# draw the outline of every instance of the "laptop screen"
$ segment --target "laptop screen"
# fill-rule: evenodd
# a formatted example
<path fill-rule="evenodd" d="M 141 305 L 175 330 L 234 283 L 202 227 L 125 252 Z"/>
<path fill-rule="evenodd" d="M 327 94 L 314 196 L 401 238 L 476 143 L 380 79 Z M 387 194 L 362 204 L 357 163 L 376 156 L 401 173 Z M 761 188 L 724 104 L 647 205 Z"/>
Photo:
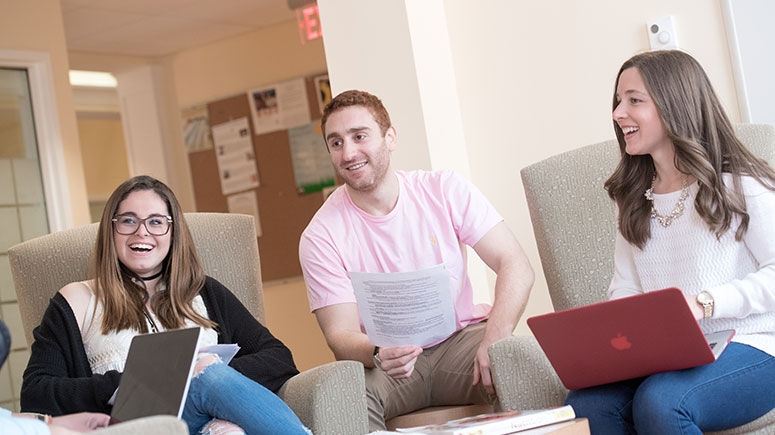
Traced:
<path fill-rule="evenodd" d="M 134 336 L 131 343 L 125 367 L 116 396 L 115 404 L 111 413 L 112 420 L 123 421 L 154 415 L 172 415 L 180 418 L 184 406 L 200 332 L 200 327 L 195 327 Z"/>

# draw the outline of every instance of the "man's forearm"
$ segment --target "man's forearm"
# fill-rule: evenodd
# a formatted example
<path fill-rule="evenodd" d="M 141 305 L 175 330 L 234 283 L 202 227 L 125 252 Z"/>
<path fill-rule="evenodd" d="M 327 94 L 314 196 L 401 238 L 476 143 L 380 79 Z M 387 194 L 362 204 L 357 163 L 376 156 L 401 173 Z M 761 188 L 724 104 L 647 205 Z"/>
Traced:
<path fill-rule="evenodd" d="M 507 266 L 503 267 L 496 279 L 493 306 L 489 317 L 484 339 L 491 343 L 511 335 L 516 327 L 519 320 L 524 312 L 534 280 L 534 275 L 531 265 L 515 262 Z"/>

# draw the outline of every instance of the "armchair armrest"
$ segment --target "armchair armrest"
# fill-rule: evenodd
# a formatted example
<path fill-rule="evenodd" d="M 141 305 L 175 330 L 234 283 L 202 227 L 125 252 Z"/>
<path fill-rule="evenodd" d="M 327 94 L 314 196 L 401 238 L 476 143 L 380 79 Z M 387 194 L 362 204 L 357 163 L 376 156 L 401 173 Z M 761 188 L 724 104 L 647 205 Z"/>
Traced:
<path fill-rule="evenodd" d="M 94 435 L 188 435 L 189 432 L 188 427 L 184 421 L 170 415 L 158 415 L 129 421 L 110 426 L 106 428 L 98 429 L 90 433 Z"/>
<path fill-rule="evenodd" d="M 365 387 L 364 366 L 358 361 L 336 361 L 307 370 L 288 380 L 278 394 L 298 416 L 302 422 L 316 435 L 361 435 L 369 432 Z"/>
<path fill-rule="evenodd" d="M 493 380 L 502 410 L 516 410 L 539 409 L 563 405 L 567 392 L 534 337 L 530 336 L 511 336 L 492 344 L 488 350 L 491 361 Z"/>

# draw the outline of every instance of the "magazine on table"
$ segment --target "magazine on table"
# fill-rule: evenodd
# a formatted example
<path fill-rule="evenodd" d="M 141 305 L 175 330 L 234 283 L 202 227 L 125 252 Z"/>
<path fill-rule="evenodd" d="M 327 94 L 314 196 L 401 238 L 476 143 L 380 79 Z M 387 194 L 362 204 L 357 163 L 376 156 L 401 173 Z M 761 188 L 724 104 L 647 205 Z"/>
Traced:
<path fill-rule="evenodd" d="M 538 410 L 506 411 L 461 418 L 444 423 L 407 428 L 397 428 L 396 431 L 406 434 L 459 435 L 502 435 L 574 419 L 576 414 L 570 405 Z"/>

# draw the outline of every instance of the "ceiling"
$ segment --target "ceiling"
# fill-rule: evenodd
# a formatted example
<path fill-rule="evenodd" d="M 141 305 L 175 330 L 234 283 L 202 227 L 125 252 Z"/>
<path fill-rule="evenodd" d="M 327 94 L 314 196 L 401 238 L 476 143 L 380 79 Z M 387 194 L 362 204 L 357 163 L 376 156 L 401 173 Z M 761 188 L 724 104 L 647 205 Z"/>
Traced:
<path fill-rule="evenodd" d="M 188 48 L 202 45 L 246 33 L 281 22 L 295 19 L 295 14 L 288 6 L 288 0 L 61 0 L 65 35 L 68 50 L 98 53 L 153 57 L 168 55 Z"/>

